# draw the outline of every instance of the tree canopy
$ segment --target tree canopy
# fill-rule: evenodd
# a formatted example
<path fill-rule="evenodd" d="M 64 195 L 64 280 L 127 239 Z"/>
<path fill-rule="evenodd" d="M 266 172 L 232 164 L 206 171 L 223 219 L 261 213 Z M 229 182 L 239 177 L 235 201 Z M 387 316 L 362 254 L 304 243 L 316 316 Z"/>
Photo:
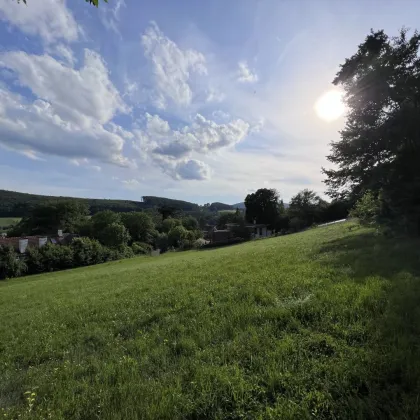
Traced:
<path fill-rule="evenodd" d="M 246 213 L 246 221 L 251 222 L 255 221 L 258 223 L 263 223 L 271 225 L 275 223 L 280 211 L 279 202 L 279 193 L 274 189 L 268 189 L 264 188 L 258 190 L 254 193 L 247 195 L 245 199 Z"/>
<path fill-rule="evenodd" d="M 323 170 L 327 177 L 328 194 L 332 197 L 348 197 L 354 202 L 368 190 L 381 199 L 381 212 L 383 217 L 402 223 L 408 229 L 420 232 L 420 52 L 420 36 L 416 30 L 410 37 L 406 29 L 402 29 L 398 36 L 390 38 L 383 30 L 371 32 L 353 56 L 345 60 L 332 83 L 344 89 L 348 115 L 345 127 L 341 132 L 341 139 L 331 144 L 331 153 L 327 158 L 337 167 Z"/>

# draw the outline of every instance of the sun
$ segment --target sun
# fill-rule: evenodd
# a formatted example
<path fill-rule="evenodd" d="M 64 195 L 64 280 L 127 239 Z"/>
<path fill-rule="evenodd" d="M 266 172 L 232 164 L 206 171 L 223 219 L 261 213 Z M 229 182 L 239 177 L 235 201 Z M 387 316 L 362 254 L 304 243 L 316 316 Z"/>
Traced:
<path fill-rule="evenodd" d="M 315 104 L 314 108 L 318 117 L 328 122 L 336 120 L 344 114 L 346 109 L 343 100 L 343 92 L 336 90 L 332 90 L 325 93 L 319 98 Z"/>

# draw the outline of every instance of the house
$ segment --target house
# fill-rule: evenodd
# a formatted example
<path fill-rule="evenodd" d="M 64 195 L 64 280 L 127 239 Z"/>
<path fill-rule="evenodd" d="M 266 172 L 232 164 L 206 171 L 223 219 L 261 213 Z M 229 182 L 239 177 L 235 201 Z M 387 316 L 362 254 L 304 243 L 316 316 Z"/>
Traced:
<path fill-rule="evenodd" d="M 24 254 L 29 247 L 33 247 L 40 248 L 48 243 L 56 245 L 66 245 L 70 244 L 75 237 L 79 237 L 79 235 L 68 233 L 62 233 L 60 230 L 57 235 L 53 236 L 37 236 L 15 237 L 0 237 L 0 246 L 10 246 L 14 248 L 18 253 Z"/>
<path fill-rule="evenodd" d="M 218 242 L 226 242 L 233 238 L 233 234 L 230 230 L 226 229 L 222 229 L 220 230 L 216 228 L 218 227 L 213 227 L 208 233 L 207 237 L 209 241 L 213 243 Z"/>
<path fill-rule="evenodd" d="M 255 224 L 247 225 L 246 227 L 251 233 L 251 238 L 256 239 L 260 238 L 264 238 L 272 236 L 273 232 L 272 231 L 268 229 L 266 224 L 259 224 L 253 223 Z"/>

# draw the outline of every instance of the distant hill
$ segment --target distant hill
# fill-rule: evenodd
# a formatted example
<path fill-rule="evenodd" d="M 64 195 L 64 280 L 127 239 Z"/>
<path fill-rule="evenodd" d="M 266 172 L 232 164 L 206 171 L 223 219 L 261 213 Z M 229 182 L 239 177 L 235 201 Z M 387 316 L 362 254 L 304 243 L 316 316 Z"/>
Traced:
<path fill-rule="evenodd" d="M 197 204 L 185 201 L 152 196 L 143 196 L 141 201 L 120 200 L 106 199 L 77 198 L 71 197 L 37 195 L 4 190 L 0 190 L 0 217 L 20 217 L 25 216 L 30 208 L 41 202 L 49 200 L 75 200 L 84 202 L 89 206 L 91 215 L 103 210 L 111 210 L 117 212 L 121 212 L 138 211 L 144 209 L 157 207 L 165 205 L 187 212 L 197 211 L 201 207 Z"/>

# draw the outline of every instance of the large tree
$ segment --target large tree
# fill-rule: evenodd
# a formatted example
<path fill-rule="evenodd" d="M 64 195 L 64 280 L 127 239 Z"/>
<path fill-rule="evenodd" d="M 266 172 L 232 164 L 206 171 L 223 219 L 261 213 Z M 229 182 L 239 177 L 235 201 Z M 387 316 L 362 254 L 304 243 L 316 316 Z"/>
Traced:
<path fill-rule="evenodd" d="M 246 221 L 251 222 L 264 223 L 270 225 L 274 225 L 278 216 L 280 211 L 279 200 L 279 193 L 274 189 L 268 189 L 264 188 L 258 190 L 254 193 L 247 195 L 245 199 L 246 213 Z"/>
<path fill-rule="evenodd" d="M 144 212 L 131 212 L 121 214 L 121 218 L 122 222 L 127 229 L 133 241 L 138 241 L 142 242 L 151 243 L 156 233 L 155 229 L 155 225 L 150 215 Z"/>
<path fill-rule="evenodd" d="M 323 170 L 327 177 L 328 194 L 333 197 L 347 197 L 354 201 L 362 196 L 369 189 L 381 199 L 381 214 L 391 220 L 397 220 L 420 233 L 420 57 L 419 53 L 420 36 L 416 31 L 411 37 L 404 28 L 397 37 L 390 38 L 382 30 L 370 33 L 354 55 L 345 61 L 333 82 L 344 89 L 348 115 L 345 127 L 341 132 L 341 140 L 333 143 L 329 161 L 336 165 L 335 169 Z"/>
<path fill-rule="evenodd" d="M 322 221 L 323 212 L 328 204 L 313 191 L 308 189 L 304 189 L 293 197 L 291 199 L 289 204 L 288 213 L 291 220 L 294 219 L 292 224 L 294 224 L 296 228 L 301 228 L 313 225 L 315 223 Z"/>
<path fill-rule="evenodd" d="M 9 232 L 9 236 L 16 236 L 24 234 L 29 235 L 56 234 L 59 229 L 68 232 L 73 232 L 77 227 L 86 217 L 89 213 L 88 206 L 82 202 L 77 200 L 64 200 L 60 201 L 51 200 L 39 204 L 32 208 L 29 215 L 21 220 L 22 221 Z"/>

